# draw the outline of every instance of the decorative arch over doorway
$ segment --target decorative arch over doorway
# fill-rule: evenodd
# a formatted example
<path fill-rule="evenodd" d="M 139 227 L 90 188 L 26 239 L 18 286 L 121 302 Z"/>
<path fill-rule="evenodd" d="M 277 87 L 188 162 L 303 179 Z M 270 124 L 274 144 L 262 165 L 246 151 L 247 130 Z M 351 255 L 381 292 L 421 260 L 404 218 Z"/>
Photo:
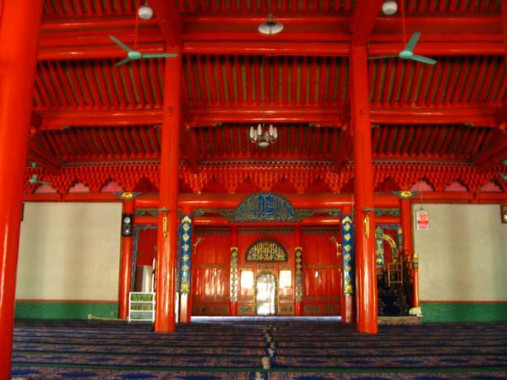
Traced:
<path fill-rule="evenodd" d="M 287 199 L 280 195 L 269 192 L 260 192 L 252 195 L 243 200 L 234 211 L 232 219 L 237 222 L 296 222 L 299 220 L 292 205 Z"/>
<path fill-rule="evenodd" d="M 288 262 L 288 256 L 286 251 L 284 247 L 278 242 L 272 239 L 262 239 L 255 242 L 247 249 L 245 257 L 246 262 Z"/>

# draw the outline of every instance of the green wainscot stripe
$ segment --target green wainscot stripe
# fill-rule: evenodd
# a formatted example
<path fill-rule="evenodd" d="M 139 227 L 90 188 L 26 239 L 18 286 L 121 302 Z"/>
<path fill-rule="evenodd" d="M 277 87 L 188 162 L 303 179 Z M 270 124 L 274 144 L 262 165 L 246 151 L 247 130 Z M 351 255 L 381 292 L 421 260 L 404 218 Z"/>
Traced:
<path fill-rule="evenodd" d="M 426 322 L 482 322 L 507 321 L 507 302 L 491 303 L 458 302 L 454 303 L 438 302 L 421 302 L 422 318 L 423 323 Z"/>
<path fill-rule="evenodd" d="M 102 302 L 58 301 L 16 301 L 15 319 L 51 319 L 74 320 L 86 320 L 90 314 L 96 317 L 109 318 L 118 318 L 118 302 Z"/>

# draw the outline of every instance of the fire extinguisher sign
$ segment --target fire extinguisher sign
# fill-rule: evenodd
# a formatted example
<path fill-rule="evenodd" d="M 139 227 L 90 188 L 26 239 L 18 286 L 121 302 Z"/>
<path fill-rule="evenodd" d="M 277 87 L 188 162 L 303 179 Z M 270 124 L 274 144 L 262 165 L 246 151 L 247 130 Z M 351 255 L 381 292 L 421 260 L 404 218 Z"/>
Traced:
<path fill-rule="evenodd" d="M 416 211 L 416 216 L 417 230 L 429 230 L 429 214 L 427 210 L 426 210 L 421 209 Z"/>

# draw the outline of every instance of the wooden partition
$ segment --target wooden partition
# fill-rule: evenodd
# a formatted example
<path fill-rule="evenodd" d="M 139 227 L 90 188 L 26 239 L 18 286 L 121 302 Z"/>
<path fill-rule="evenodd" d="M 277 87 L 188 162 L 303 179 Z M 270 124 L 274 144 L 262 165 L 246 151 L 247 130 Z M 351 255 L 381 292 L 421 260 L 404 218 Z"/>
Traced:
<path fill-rule="evenodd" d="M 335 243 L 331 241 L 331 237 L 339 238 L 339 230 L 327 229 L 308 228 L 302 230 L 303 266 L 303 313 L 306 315 L 340 315 L 340 300 L 342 296 L 342 260 L 337 253 Z"/>
<path fill-rule="evenodd" d="M 227 228 L 222 229 L 195 229 L 195 242 L 198 238 L 200 243 L 194 246 L 192 256 L 192 276 L 191 280 L 192 286 L 192 315 L 230 315 L 230 261 L 231 231 Z"/>
<path fill-rule="evenodd" d="M 230 273 L 231 247 L 238 246 L 238 269 L 236 278 L 238 291 L 237 308 L 237 315 L 257 315 L 257 279 L 264 274 L 273 275 L 276 280 L 276 297 L 274 310 L 276 315 L 296 315 L 296 293 L 297 283 L 295 253 L 296 247 L 302 246 L 303 250 L 302 284 L 303 292 L 303 313 L 307 315 L 340 315 L 340 300 L 342 296 L 341 259 L 337 254 L 335 243 L 330 240 L 332 236 L 339 239 L 339 229 L 305 228 L 300 234 L 295 227 L 279 227 L 266 225 L 257 227 L 238 227 L 235 232 L 228 228 L 219 229 L 204 227 L 195 229 L 195 241 L 201 241 L 195 248 L 192 255 L 192 315 L 231 315 L 230 298 L 231 278 Z M 249 255 L 255 245 L 270 244 L 276 246 L 280 253 L 279 257 L 267 256 L 263 258 Z"/>

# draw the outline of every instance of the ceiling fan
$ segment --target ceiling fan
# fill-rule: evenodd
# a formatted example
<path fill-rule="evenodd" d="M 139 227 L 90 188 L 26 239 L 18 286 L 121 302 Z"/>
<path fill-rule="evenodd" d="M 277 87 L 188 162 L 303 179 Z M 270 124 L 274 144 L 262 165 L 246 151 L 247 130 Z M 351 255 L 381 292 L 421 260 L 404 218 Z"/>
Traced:
<path fill-rule="evenodd" d="M 378 56 L 368 57 L 368 59 L 400 58 L 407 60 L 411 60 L 427 64 L 433 65 L 437 63 L 437 61 L 431 58 L 425 56 L 414 54 L 414 49 L 420 37 L 421 33 L 417 32 L 413 33 L 408 42 L 406 42 L 406 31 L 405 8 L 405 1 L 401 0 L 401 17 L 403 36 L 404 41 L 406 44 L 402 51 L 401 51 L 396 55 Z"/>
<path fill-rule="evenodd" d="M 32 185 L 44 185 L 51 186 L 51 182 L 44 181 L 38 180 L 38 178 L 37 174 L 34 173 L 29 179 L 28 182 Z M 32 162 L 31 166 L 35 169 L 37 166 L 36 162 Z"/>
<path fill-rule="evenodd" d="M 142 53 L 138 51 L 132 49 L 117 38 L 113 35 L 109 35 L 109 38 L 114 42 L 121 48 L 127 52 L 127 57 L 123 59 L 116 63 L 117 66 L 124 64 L 130 61 L 142 59 L 157 58 L 173 58 L 179 56 L 174 53 Z"/>
<path fill-rule="evenodd" d="M 402 51 L 400 51 L 397 55 L 393 55 L 379 56 L 368 57 L 368 59 L 375 59 L 394 58 L 399 57 L 397 58 L 412 60 L 417 61 L 422 63 L 434 65 L 437 61 L 431 58 L 424 56 L 416 54 L 415 55 L 413 51 L 420 37 L 421 33 L 419 32 L 415 32 L 410 39 Z"/>

